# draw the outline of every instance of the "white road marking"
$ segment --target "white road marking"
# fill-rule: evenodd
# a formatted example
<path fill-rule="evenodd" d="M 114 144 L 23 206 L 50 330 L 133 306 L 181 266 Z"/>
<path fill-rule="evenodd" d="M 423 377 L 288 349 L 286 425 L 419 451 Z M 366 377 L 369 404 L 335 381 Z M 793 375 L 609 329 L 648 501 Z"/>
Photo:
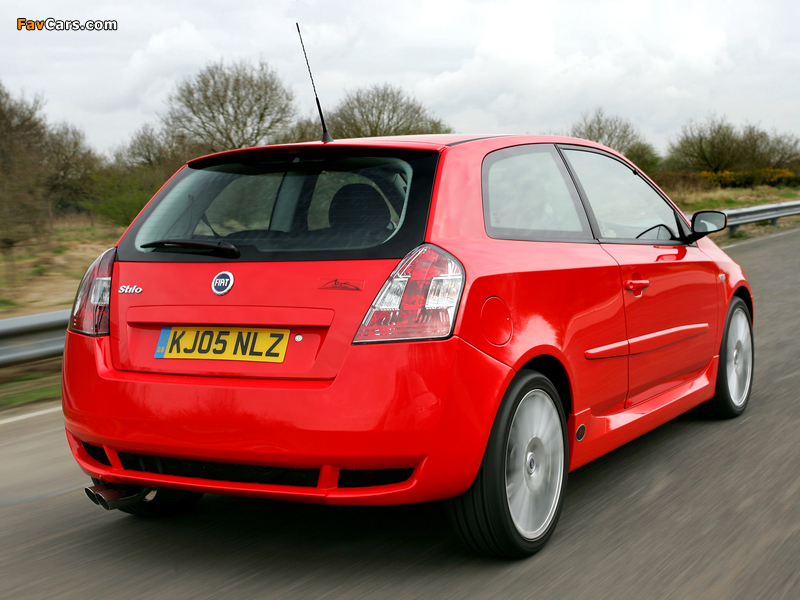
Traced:
<path fill-rule="evenodd" d="M 42 415 L 51 413 L 62 410 L 60 406 L 52 408 L 43 410 L 31 413 L 21 415 L 5 419 L 0 421 L 0 426 L 2 425 L 11 423 L 35 417 Z"/>

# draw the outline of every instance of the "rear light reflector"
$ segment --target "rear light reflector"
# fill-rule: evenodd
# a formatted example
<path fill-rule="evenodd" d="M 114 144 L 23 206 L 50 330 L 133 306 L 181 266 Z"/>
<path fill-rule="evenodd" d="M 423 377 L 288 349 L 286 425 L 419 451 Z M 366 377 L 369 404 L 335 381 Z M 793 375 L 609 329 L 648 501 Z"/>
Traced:
<path fill-rule="evenodd" d="M 426 244 L 415 249 L 404 258 L 387 279 L 367 313 L 354 339 L 353 343 L 446 338 L 452 334 L 457 310 L 464 284 L 464 268 L 457 259 L 440 248 Z"/>
<path fill-rule="evenodd" d="M 77 292 L 69 324 L 69 329 L 84 334 L 96 336 L 109 335 L 109 329 L 111 278 L 116 252 L 114 247 L 105 252 L 92 263 L 84 277 Z"/>

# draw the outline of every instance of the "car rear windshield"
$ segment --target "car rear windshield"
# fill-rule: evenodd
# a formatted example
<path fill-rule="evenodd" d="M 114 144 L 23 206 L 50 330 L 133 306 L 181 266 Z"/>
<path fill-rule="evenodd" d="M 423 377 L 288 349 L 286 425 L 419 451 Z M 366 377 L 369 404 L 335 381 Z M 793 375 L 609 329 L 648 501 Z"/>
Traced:
<path fill-rule="evenodd" d="M 437 152 L 390 149 L 335 149 L 326 150 L 238 153 L 214 156 L 192 162 L 173 178 L 142 213 L 120 243 L 118 257 L 122 261 L 148 261 L 161 262 L 342 260 L 372 258 L 400 258 L 423 241 L 438 157 Z"/>

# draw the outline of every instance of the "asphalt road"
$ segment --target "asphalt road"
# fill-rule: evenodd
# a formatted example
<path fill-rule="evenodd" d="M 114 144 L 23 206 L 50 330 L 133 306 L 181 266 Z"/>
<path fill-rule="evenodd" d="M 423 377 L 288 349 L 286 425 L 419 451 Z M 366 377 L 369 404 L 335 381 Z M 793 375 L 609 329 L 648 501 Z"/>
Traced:
<path fill-rule="evenodd" d="M 0 413 L 0 598 L 162 599 L 195 598 L 687 598 L 800 598 L 800 240 L 800 229 L 731 246 L 729 253 L 745 267 L 755 292 L 756 373 L 754 395 L 744 416 L 728 422 L 709 420 L 696 410 L 572 473 L 559 526 L 546 549 L 528 560 L 514 562 L 484 558 L 462 549 L 447 527 L 441 504 L 397 507 L 325 507 L 207 495 L 192 513 L 169 520 L 145 520 L 92 506 L 81 489 L 88 481 L 71 459 L 57 410 L 8 423 L 25 412 L 49 410 L 53 404 Z"/>

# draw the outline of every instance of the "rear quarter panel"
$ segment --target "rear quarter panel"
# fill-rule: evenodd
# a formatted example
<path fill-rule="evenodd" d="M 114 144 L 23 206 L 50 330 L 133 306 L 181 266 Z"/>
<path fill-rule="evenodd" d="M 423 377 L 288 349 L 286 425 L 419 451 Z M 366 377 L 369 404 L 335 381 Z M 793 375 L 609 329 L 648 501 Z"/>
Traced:
<path fill-rule="evenodd" d="M 603 411 L 624 401 L 627 385 L 627 357 L 587 360 L 584 354 L 586 350 L 626 340 L 619 266 L 596 243 L 514 241 L 490 239 L 484 229 L 481 184 L 481 167 L 486 153 L 518 143 L 512 138 L 496 138 L 490 140 L 446 149 L 441 159 L 428 230 L 428 240 L 454 254 L 464 265 L 467 280 L 454 333 L 489 355 L 518 371 L 535 356 L 549 355 L 560 361 L 569 376 L 574 412 L 590 407 L 597 411 Z M 500 297 L 509 309 L 513 332 L 507 344 L 494 344 L 486 338 L 480 310 L 489 297 Z"/>

